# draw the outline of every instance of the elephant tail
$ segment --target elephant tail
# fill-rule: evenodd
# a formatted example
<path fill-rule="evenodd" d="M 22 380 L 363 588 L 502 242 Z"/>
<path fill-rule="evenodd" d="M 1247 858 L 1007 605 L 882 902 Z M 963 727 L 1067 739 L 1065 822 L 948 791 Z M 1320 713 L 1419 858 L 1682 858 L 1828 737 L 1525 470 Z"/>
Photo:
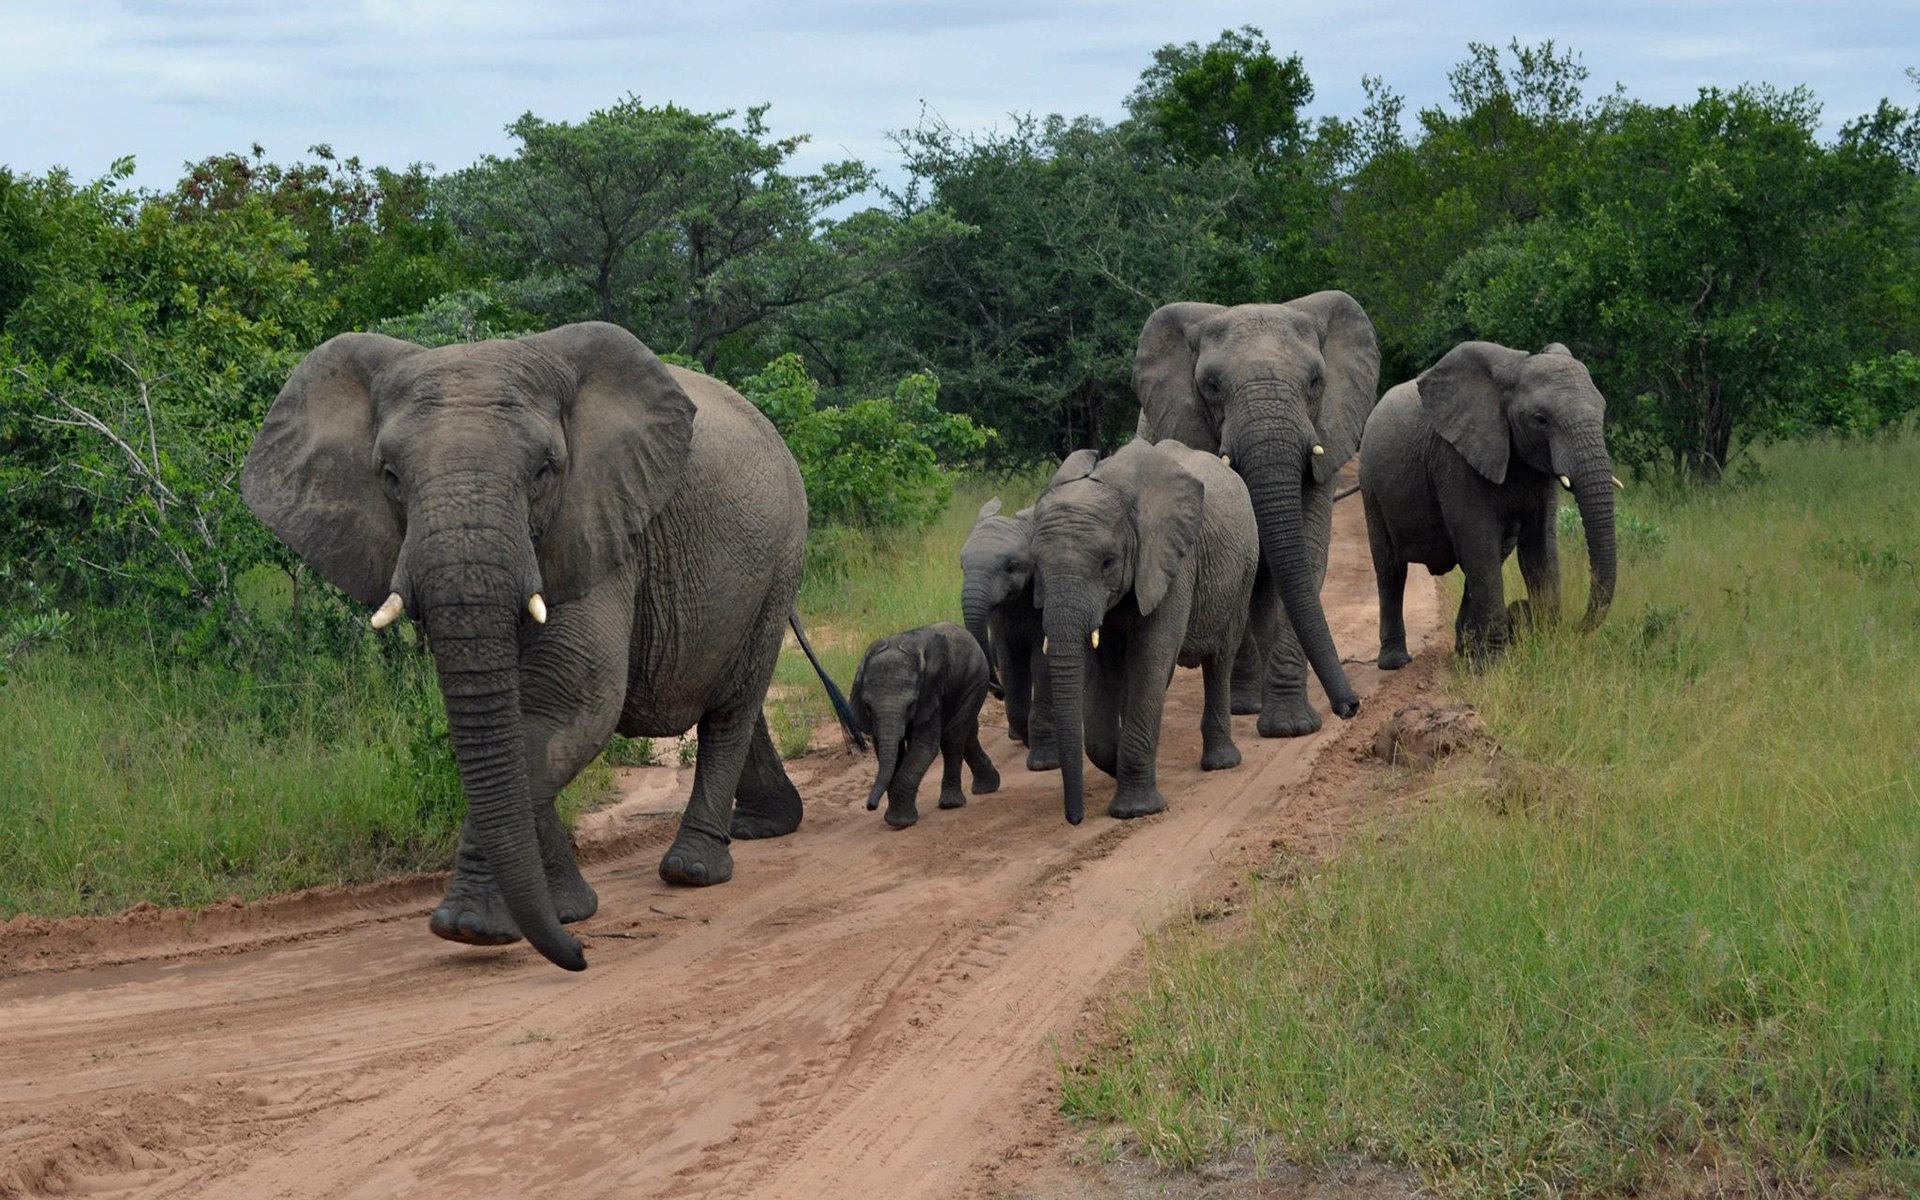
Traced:
<path fill-rule="evenodd" d="M 789 613 L 789 623 L 801 648 L 821 680 L 833 708 L 848 738 L 856 748 L 864 751 L 867 747 L 866 739 L 859 729 L 847 699 L 825 670 L 810 644 L 796 610 Z"/>
<path fill-rule="evenodd" d="M 1360 485 L 1356 483 L 1342 488 L 1336 491 L 1333 496 L 1333 502 L 1337 502 L 1346 498 L 1360 491 Z"/>

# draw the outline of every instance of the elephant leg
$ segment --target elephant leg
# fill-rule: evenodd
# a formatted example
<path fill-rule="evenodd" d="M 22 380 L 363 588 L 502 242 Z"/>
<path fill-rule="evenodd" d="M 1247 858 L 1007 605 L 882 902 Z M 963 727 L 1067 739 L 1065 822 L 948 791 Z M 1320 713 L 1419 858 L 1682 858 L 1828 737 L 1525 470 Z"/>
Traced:
<path fill-rule="evenodd" d="M 1257 729 L 1261 737 L 1288 737 L 1308 735 L 1321 729 L 1321 718 L 1310 702 L 1307 691 L 1308 663 L 1290 620 L 1283 618 L 1275 622 L 1275 638 L 1268 650 L 1267 674 Z M 1316 595 L 1321 591 L 1327 567 L 1331 520 L 1331 494 L 1328 488 L 1316 485 L 1307 489 L 1303 501 L 1303 534 L 1313 574 L 1313 585 Z"/>
<path fill-rule="evenodd" d="M 998 791 L 1001 781 L 997 768 L 979 741 L 976 722 L 976 727 L 967 732 L 963 749 L 963 754 L 973 779 L 971 791 L 976 795 L 989 794 Z"/>
<path fill-rule="evenodd" d="M 1023 645 L 1013 644 L 1005 647 L 1001 672 L 1009 734 L 1014 741 L 1031 745 L 1031 708 L 1034 701 L 1029 649 Z"/>
<path fill-rule="evenodd" d="M 1107 810 L 1110 817 L 1128 819 L 1163 812 L 1167 803 L 1157 787 L 1157 746 L 1166 692 L 1166 681 L 1173 666 L 1170 657 L 1153 655 L 1146 638 L 1139 638 L 1127 654 L 1123 687 L 1119 697 L 1126 713 L 1120 726 L 1116 792 Z M 1155 616 L 1164 615 L 1179 628 L 1185 628 L 1185 614 L 1176 610 L 1186 607 L 1169 598 Z"/>
<path fill-rule="evenodd" d="M 1517 546 L 1519 565 L 1528 595 L 1523 612 L 1528 624 L 1549 624 L 1557 622 L 1560 612 L 1560 569 L 1557 546 L 1556 512 L 1557 500 L 1549 493 L 1541 509 L 1528 514 L 1521 522 Z"/>
<path fill-rule="evenodd" d="M 951 809 L 964 807 L 967 801 L 963 783 L 963 765 L 966 760 L 966 749 L 970 736 L 966 729 L 949 729 L 942 738 L 941 751 L 943 763 L 943 772 L 938 803 L 940 809 Z"/>
<path fill-rule="evenodd" d="M 1476 669 L 1484 667 L 1500 656 L 1508 640 L 1508 616 L 1505 605 L 1502 572 L 1502 537 L 1499 528 L 1488 528 L 1455 538 L 1466 583 L 1459 619 L 1457 649 L 1466 655 Z"/>
<path fill-rule="evenodd" d="M 1376 577 L 1378 596 L 1380 650 L 1376 665 L 1383 671 L 1400 670 L 1412 660 L 1407 647 L 1404 620 L 1404 594 L 1408 565 L 1395 552 L 1374 496 L 1363 492 L 1363 498 L 1371 555 Z"/>
<path fill-rule="evenodd" d="M 1202 769 L 1207 771 L 1233 768 L 1241 764 L 1241 755 L 1233 741 L 1231 727 L 1231 669 L 1221 656 L 1210 656 L 1201 662 L 1205 697 L 1202 726 L 1203 742 Z"/>
<path fill-rule="evenodd" d="M 1233 664 L 1231 691 L 1232 715 L 1251 715 L 1261 711 L 1268 652 L 1279 637 L 1277 626 L 1285 622 L 1281 599 L 1264 567 L 1257 573 L 1246 625 Z"/>
<path fill-rule="evenodd" d="M 1032 698 L 1029 712 L 1027 770 L 1032 771 L 1051 771 L 1061 768 L 1052 703 L 1050 663 L 1036 645 L 1030 649 L 1028 676 L 1031 684 Z"/>
<path fill-rule="evenodd" d="M 906 829 L 918 821 L 916 795 L 923 778 L 941 749 L 938 726 L 931 722 L 926 722 L 910 731 L 888 791 L 888 806 L 884 816 L 885 823 L 895 829 Z M 956 791 L 958 786 L 956 765 Z"/>
<path fill-rule="evenodd" d="M 761 713 L 757 703 L 705 713 L 698 722 L 694 781 L 677 835 L 660 862 L 659 875 L 665 882 L 685 886 L 711 886 L 730 880 L 733 866 L 729 845 L 732 810 Z"/>
<path fill-rule="evenodd" d="M 772 740 L 763 709 L 756 721 L 738 788 L 729 830 L 731 838 L 745 840 L 783 836 L 797 830 L 803 818 L 803 800 L 785 771 L 783 762 Z"/>
<path fill-rule="evenodd" d="M 520 663 L 523 742 L 535 828 L 550 897 L 561 922 L 585 921 L 597 911 L 597 895 L 579 871 L 571 833 L 554 810 L 557 795 L 604 748 L 616 728 L 627 682 L 619 667 L 581 669 L 578 664 L 625 664 L 625 629 L 630 625 L 632 580 L 622 574 L 569 605 L 555 609 L 545 629 L 525 644 Z M 428 918 L 431 931 L 440 937 L 469 944 L 494 945 L 517 941 L 522 936 L 495 882 L 469 815 L 462 827 L 447 892 Z"/>
<path fill-rule="evenodd" d="M 1087 757 L 1099 769 L 1110 776 L 1118 776 L 1122 730 L 1121 709 L 1125 694 L 1125 661 L 1122 647 L 1114 644 L 1118 635 L 1111 635 L 1108 646 L 1089 653 L 1085 691 L 1084 743 Z"/>

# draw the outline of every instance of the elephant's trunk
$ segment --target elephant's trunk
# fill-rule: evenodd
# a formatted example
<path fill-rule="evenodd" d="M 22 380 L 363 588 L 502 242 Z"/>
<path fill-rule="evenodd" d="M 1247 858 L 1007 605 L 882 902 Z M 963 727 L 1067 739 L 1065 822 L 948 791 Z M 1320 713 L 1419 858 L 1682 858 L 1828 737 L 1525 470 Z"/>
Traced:
<path fill-rule="evenodd" d="M 902 717 L 891 714 L 874 714 L 873 731 L 877 762 L 877 777 L 867 800 L 867 809 L 871 811 L 877 808 L 887 792 L 897 768 L 899 757 L 905 734 L 905 723 Z"/>
<path fill-rule="evenodd" d="M 1614 512 L 1615 501 L 1611 463 L 1600 431 L 1596 429 L 1582 437 L 1575 446 L 1568 474 L 1580 513 L 1588 549 L 1590 569 L 1590 587 L 1587 607 L 1580 626 L 1583 631 L 1591 631 L 1604 620 L 1614 596 L 1617 573 L 1617 551 Z"/>
<path fill-rule="evenodd" d="M 989 689 L 996 697 L 1004 696 L 1004 689 L 989 641 L 988 626 L 989 600 L 984 586 L 970 582 L 963 585 L 962 610 L 964 627 L 979 646 L 987 661 Z"/>
<path fill-rule="evenodd" d="M 580 943 L 561 926 L 547 887 L 532 810 L 519 693 L 519 624 L 527 602 L 527 562 L 532 551 L 469 526 L 410 537 L 410 575 L 427 628 L 445 704 L 453 747 L 477 841 L 520 933 L 549 960 L 568 970 L 585 970 L 586 963 Z"/>
<path fill-rule="evenodd" d="M 1288 619 L 1337 716 L 1351 718 L 1360 706 L 1341 663 L 1320 602 L 1317 574 L 1306 543 L 1303 516 L 1304 465 L 1313 432 L 1309 426 L 1303 436 L 1274 427 L 1252 432 L 1233 453 L 1234 465 L 1239 468 L 1249 489 L 1260 538 L 1262 556 L 1279 590 Z"/>
<path fill-rule="evenodd" d="M 1070 824 L 1079 825 L 1084 818 L 1084 697 L 1089 637 L 1103 614 L 1090 606 L 1057 603 L 1051 594 L 1044 615 L 1056 747 L 1061 768 L 1065 817 Z"/>

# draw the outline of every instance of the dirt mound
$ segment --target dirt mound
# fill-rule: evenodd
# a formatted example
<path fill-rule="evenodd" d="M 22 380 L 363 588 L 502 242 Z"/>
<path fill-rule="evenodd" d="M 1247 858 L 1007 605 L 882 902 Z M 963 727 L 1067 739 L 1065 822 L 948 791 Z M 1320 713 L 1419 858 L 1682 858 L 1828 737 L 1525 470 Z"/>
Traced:
<path fill-rule="evenodd" d="M 1426 768 L 1451 755 L 1492 746 L 1491 738 L 1482 719 L 1471 705 L 1444 697 L 1424 697 L 1400 708 L 1382 725 L 1373 743 L 1373 755 L 1390 764 Z"/>

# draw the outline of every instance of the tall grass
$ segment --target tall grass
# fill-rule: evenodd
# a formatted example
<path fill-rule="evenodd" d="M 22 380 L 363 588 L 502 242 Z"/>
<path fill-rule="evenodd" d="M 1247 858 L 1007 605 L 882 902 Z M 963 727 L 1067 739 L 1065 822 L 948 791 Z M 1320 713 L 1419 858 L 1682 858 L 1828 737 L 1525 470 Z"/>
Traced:
<path fill-rule="evenodd" d="M 1624 495 L 1622 580 L 1609 624 L 1587 638 L 1564 628 L 1521 641 L 1498 668 L 1477 677 L 1455 667 L 1450 686 L 1478 706 L 1503 750 L 1495 762 L 1456 769 L 1426 807 L 1295 888 L 1259 894 L 1244 928 L 1225 938 L 1176 929 L 1153 945 L 1148 983 L 1120 1009 L 1116 1043 L 1068 1073 L 1069 1110 L 1125 1123 L 1155 1158 L 1187 1164 L 1240 1145 L 1309 1162 L 1359 1152 L 1411 1166 L 1444 1191 L 1474 1195 L 1620 1194 L 1676 1185 L 1824 1193 L 1920 1187 L 1920 808 L 1914 789 L 1920 734 L 1920 441 L 1807 445 L 1776 448 L 1757 483 L 1693 495 Z M 1586 587 L 1577 540 L 1566 552 L 1570 612 Z"/>

